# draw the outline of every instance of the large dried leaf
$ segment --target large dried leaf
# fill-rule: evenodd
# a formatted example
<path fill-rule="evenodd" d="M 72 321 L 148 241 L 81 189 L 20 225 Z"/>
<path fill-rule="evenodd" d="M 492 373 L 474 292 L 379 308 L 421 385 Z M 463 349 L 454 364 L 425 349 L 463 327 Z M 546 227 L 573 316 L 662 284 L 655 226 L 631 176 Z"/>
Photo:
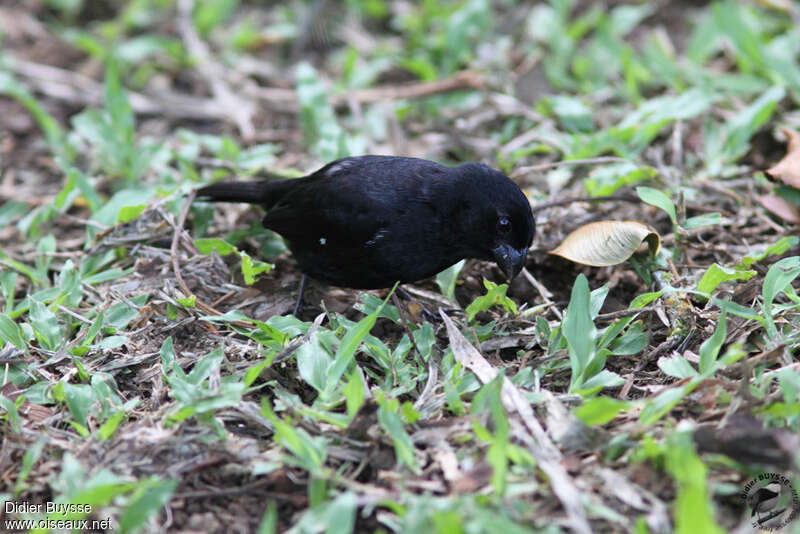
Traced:
<path fill-rule="evenodd" d="M 798 206 L 779 196 L 772 194 L 767 195 L 763 195 L 758 198 L 759 203 L 770 212 L 778 216 L 789 223 L 800 224 L 800 210 Z"/>
<path fill-rule="evenodd" d="M 657 232 L 648 225 L 638 221 L 598 221 L 583 226 L 570 233 L 558 247 L 548 253 L 563 257 L 576 263 L 598 267 L 616 265 L 626 261 L 646 240 L 650 250 L 653 254 L 657 253 L 660 246 L 660 237 Z"/>
<path fill-rule="evenodd" d="M 787 153 L 778 163 L 765 172 L 770 178 L 796 188 L 800 188 L 800 134 L 788 128 L 780 128 L 787 138 Z"/>

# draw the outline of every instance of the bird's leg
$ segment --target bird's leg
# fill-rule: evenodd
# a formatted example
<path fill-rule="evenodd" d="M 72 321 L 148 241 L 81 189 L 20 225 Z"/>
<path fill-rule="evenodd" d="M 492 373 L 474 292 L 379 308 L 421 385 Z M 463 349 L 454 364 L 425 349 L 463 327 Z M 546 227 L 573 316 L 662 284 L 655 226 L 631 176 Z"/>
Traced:
<path fill-rule="evenodd" d="M 295 307 L 294 306 L 293 316 L 299 319 L 299 312 L 301 307 L 303 294 L 305 286 L 307 275 L 303 273 L 302 275 L 299 287 L 298 295 Z"/>
<path fill-rule="evenodd" d="M 419 349 L 416 344 L 412 329 L 411 328 L 410 323 L 406 317 L 405 313 L 403 311 L 398 298 L 398 293 L 402 289 L 398 286 L 396 290 L 391 297 L 394 304 L 397 309 L 404 326 L 408 334 L 411 343 L 413 347 L 422 359 L 424 360 L 424 356 Z M 404 290 L 403 293 L 407 294 Z M 396 375 L 394 378 L 396 379 Z"/>
<path fill-rule="evenodd" d="M 437 314 L 432 312 L 423 304 L 412 296 L 399 285 L 396 290 L 396 294 L 401 298 L 409 302 L 413 302 L 418 304 L 421 309 L 421 316 L 430 322 L 437 323 L 441 322 L 441 317 Z"/>

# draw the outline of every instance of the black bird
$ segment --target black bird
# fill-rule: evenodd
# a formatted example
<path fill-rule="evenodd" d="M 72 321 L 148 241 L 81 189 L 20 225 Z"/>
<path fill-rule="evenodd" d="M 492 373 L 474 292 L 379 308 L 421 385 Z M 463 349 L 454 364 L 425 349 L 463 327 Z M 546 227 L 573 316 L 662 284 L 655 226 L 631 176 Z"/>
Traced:
<path fill-rule="evenodd" d="M 759 489 L 748 496 L 748 503 L 752 509 L 751 517 L 758 514 L 760 518 L 761 513 L 771 511 L 778 503 L 781 491 L 781 484 L 773 483 Z"/>
<path fill-rule="evenodd" d="M 219 183 L 200 188 L 199 199 L 262 204 L 267 211 L 262 224 L 284 237 L 303 274 L 335 286 L 368 289 L 392 287 L 396 282 L 410 282 L 430 277 L 462 259 L 494 260 L 510 280 L 524 268 L 527 251 L 534 237 L 535 223 L 529 202 L 517 185 L 504 174 L 480 163 L 467 163 L 451 167 L 423 159 L 386 156 L 362 156 L 337 159 L 308 176 L 296 179 Z"/>

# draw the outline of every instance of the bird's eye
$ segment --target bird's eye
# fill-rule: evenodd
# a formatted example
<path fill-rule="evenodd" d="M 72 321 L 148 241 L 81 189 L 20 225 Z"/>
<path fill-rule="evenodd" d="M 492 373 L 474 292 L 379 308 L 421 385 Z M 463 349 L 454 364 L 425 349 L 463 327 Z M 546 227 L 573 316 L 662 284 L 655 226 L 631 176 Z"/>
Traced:
<path fill-rule="evenodd" d="M 501 217 L 497 223 L 497 231 L 502 234 L 508 233 L 511 229 L 511 223 L 507 217 Z"/>

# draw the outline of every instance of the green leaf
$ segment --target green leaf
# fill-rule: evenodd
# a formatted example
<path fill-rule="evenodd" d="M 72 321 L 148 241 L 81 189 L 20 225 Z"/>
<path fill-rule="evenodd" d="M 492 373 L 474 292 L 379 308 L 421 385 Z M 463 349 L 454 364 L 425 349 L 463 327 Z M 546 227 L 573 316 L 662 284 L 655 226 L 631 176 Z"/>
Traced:
<path fill-rule="evenodd" d="M 692 229 L 705 226 L 720 224 L 722 218 L 720 213 L 714 212 L 692 217 L 686 220 L 682 226 L 686 229 Z"/>
<path fill-rule="evenodd" d="M 770 310 L 775 297 L 787 287 L 800 273 L 800 256 L 794 256 L 779 260 L 771 266 L 764 279 L 762 289 L 762 293 L 766 309 Z"/>
<path fill-rule="evenodd" d="M 750 308 L 731 301 L 722 300 L 714 297 L 712 300 L 721 310 L 724 310 L 728 313 L 741 317 L 759 322 L 764 326 L 766 323 L 765 319 L 755 311 Z"/>
<path fill-rule="evenodd" d="M 132 146 L 134 141 L 135 129 L 135 121 L 133 111 L 126 92 L 122 86 L 116 62 L 112 57 L 109 57 L 105 74 L 104 97 L 104 104 L 111 118 L 111 125 L 114 130 L 123 140 L 127 146 Z"/>
<path fill-rule="evenodd" d="M 600 166 L 590 171 L 589 175 L 584 181 L 587 193 L 591 196 L 606 196 L 611 195 L 619 189 L 623 187 L 632 185 L 656 176 L 655 169 L 648 167 L 640 167 L 633 163 L 629 162 Z"/>
<path fill-rule="evenodd" d="M 700 348 L 700 355 L 699 370 L 705 376 L 709 376 L 714 373 L 716 361 L 726 336 L 726 312 L 723 308 L 714 331 L 711 337 L 704 341 Z"/>
<path fill-rule="evenodd" d="M 65 167 L 75 158 L 75 150 L 69 143 L 65 132 L 60 126 L 58 121 L 36 100 L 27 88 L 6 71 L 0 71 L 0 94 L 5 94 L 15 99 L 23 105 L 35 119 L 45 135 L 49 147 L 59 164 Z"/>
<path fill-rule="evenodd" d="M 733 163 L 746 153 L 750 145 L 750 139 L 756 132 L 772 115 L 779 101 L 785 97 L 785 89 L 781 86 L 772 86 L 748 106 L 734 114 L 731 120 L 720 125 L 709 122 L 704 133 L 705 162 L 708 174 L 715 176 L 722 174 L 725 166 Z"/>
<path fill-rule="evenodd" d="M 700 532 L 711 534 L 721 534 L 725 531 L 714 521 L 714 510 L 708 492 L 707 468 L 694 449 L 691 432 L 685 431 L 676 431 L 668 438 L 668 445 L 665 449 L 667 471 L 675 478 L 677 489 L 677 496 L 675 502 L 675 534 L 694 534 Z"/>
<path fill-rule="evenodd" d="M 271 364 L 275 354 L 273 351 L 273 356 L 270 356 L 265 359 L 262 362 L 252 366 L 246 371 L 242 381 L 245 386 L 250 387 L 259 376 L 264 369 Z"/>
<path fill-rule="evenodd" d="M 600 390 L 607 388 L 619 387 L 625 383 L 625 380 L 617 374 L 606 369 L 602 369 L 598 372 L 585 374 L 590 377 L 586 379 L 571 391 L 584 395 L 590 395 Z"/>
<path fill-rule="evenodd" d="M 116 268 L 105 270 L 84 278 L 81 282 L 88 284 L 97 284 L 117 279 L 128 275 L 133 272 L 133 268 L 123 270 Z"/>
<path fill-rule="evenodd" d="M 239 253 L 235 246 L 220 238 L 199 238 L 194 241 L 194 245 L 198 250 L 200 254 L 207 255 L 211 254 L 215 249 L 218 255 L 225 256 L 232 253 Z"/>
<path fill-rule="evenodd" d="M 4 202 L 0 208 L 0 227 L 6 227 L 12 224 L 12 222 L 19 219 L 29 212 L 29 207 L 26 202 L 15 200 L 11 200 Z"/>
<path fill-rule="evenodd" d="M 15 486 L 14 491 L 15 496 L 18 496 L 26 487 L 25 483 L 33 467 L 39 459 L 47 441 L 46 437 L 41 437 L 32 445 L 27 448 L 23 457 L 22 464 Z"/>
<path fill-rule="evenodd" d="M 241 267 L 242 272 L 246 285 L 252 285 L 255 281 L 255 277 L 256 275 L 269 272 L 275 265 L 256 260 L 252 260 L 250 256 L 245 252 L 241 252 L 240 257 L 242 262 Z"/>
<path fill-rule="evenodd" d="M 112 328 L 116 330 L 123 330 L 133 319 L 139 315 L 139 310 L 125 302 L 118 302 L 106 310 L 106 318 L 104 326 Z M 141 295 L 135 297 L 129 298 L 128 302 L 135 306 L 143 306 L 149 295 Z"/>
<path fill-rule="evenodd" d="M 101 440 L 105 441 L 112 437 L 119 425 L 125 419 L 125 413 L 123 410 L 119 410 L 108 418 L 97 431 L 97 435 Z"/>
<path fill-rule="evenodd" d="M 30 305 L 29 320 L 37 340 L 45 348 L 51 350 L 57 350 L 64 342 L 62 329 L 55 314 L 51 312 L 47 306 L 35 299 L 29 299 Z"/>
<path fill-rule="evenodd" d="M 320 392 L 324 391 L 328 385 L 328 376 L 333 360 L 329 354 L 321 345 L 319 341 L 319 336 L 316 332 L 309 337 L 308 341 L 299 347 L 295 353 L 295 357 L 300 378 Z"/>
<path fill-rule="evenodd" d="M 284 420 L 275 415 L 267 399 L 263 396 L 261 407 L 262 415 L 271 421 L 275 429 L 274 440 L 293 454 L 297 464 L 309 471 L 312 475 L 318 472 L 324 464 L 326 456 L 325 440 L 321 438 L 313 438 L 302 428 L 293 426 L 290 419 Z"/>
<path fill-rule="evenodd" d="M 277 534 L 277 526 L 278 518 L 276 501 L 272 500 L 267 501 L 267 506 L 258 528 L 257 534 Z"/>
<path fill-rule="evenodd" d="M 274 162 L 277 149 L 276 145 L 272 144 L 259 144 L 248 148 L 239 153 L 236 158 L 236 162 L 237 166 L 251 173 L 262 169 L 269 168 Z"/>
<path fill-rule="evenodd" d="M 354 530 L 356 519 L 356 514 L 358 507 L 358 501 L 355 494 L 351 492 L 345 492 L 336 497 L 333 501 L 328 503 L 325 513 L 327 520 L 323 523 L 329 526 L 325 529 L 325 534 L 351 534 Z"/>
<path fill-rule="evenodd" d="M 637 193 L 642 200 L 646 203 L 662 209 L 668 214 L 673 225 L 677 225 L 677 219 L 676 210 L 674 205 L 668 196 L 661 191 L 650 187 L 641 186 L 636 188 Z"/>
<path fill-rule="evenodd" d="M 782 255 L 793 247 L 797 246 L 800 241 L 800 237 L 796 236 L 784 236 L 761 252 L 752 252 L 746 255 L 741 261 L 737 268 L 741 270 L 748 269 L 755 263 L 761 261 L 769 255 Z"/>
<path fill-rule="evenodd" d="M 662 126 L 673 120 L 694 118 L 706 112 L 718 98 L 714 93 L 704 88 L 695 87 L 677 95 L 668 95 L 652 98 L 645 101 L 632 113 L 626 114 L 624 119 L 619 123 L 618 128 L 639 127 L 646 125 L 657 125 L 659 131 Z"/>
<path fill-rule="evenodd" d="M 572 132 L 590 132 L 594 130 L 594 122 L 592 116 L 592 111 L 584 102 L 577 98 L 565 95 L 551 95 L 537 101 L 537 109 L 542 112 L 556 116 L 565 130 Z"/>
<path fill-rule="evenodd" d="M 252 323 L 254 320 L 248 317 L 240 310 L 234 310 L 229 311 L 222 315 L 217 315 L 203 316 L 198 319 L 201 320 L 213 323 L 222 323 L 220 324 L 235 322 L 245 322 Z"/>
<path fill-rule="evenodd" d="M 92 215 L 91 220 L 110 227 L 118 222 L 121 211 L 126 207 L 137 207 L 147 203 L 154 195 L 154 191 L 143 188 L 139 189 L 127 189 L 121 190 L 114 194 L 110 200 Z"/>
<path fill-rule="evenodd" d="M 162 373 L 167 373 L 168 370 L 172 369 L 175 361 L 175 357 L 172 337 L 168 336 L 163 342 L 160 348 L 159 352 L 162 365 Z"/>
<path fill-rule="evenodd" d="M 731 159 L 737 158 L 747 150 L 750 138 L 771 116 L 779 101 L 783 99 L 786 93 L 785 89 L 780 86 L 773 86 L 760 96 L 748 106 L 734 115 L 732 120 L 724 125 L 727 134 L 724 146 L 726 153 Z"/>
<path fill-rule="evenodd" d="M 45 278 L 34 269 L 29 266 L 15 260 L 10 257 L 0 248 L 0 265 L 4 265 L 13 269 L 21 273 L 27 277 L 33 282 L 39 286 L 45 282 Z"/>
<path fill-rule="evenodd" d="M 450 300 L 455 300 L 454 291 L 458 277 L 462 269 L 466 262 L 466 260 L 461 260 L 438 274 L 436 277 L 436 282 L 444 296 Z"/>
<path fill-rule="evenodd" d="M 644 293 L 635 297 L 629 306 L 629 309 L 636 309 L 641 308 L 656 300 L 665 294 L 665 290 L 660 290 L 662 291 Z"/>
<path fill-rule="evenodd" d="M 193 308 L 195 305 L 196 299 L 196 295 L 189 295 L 191 296 L 187 297 L 176 298 L 176 301 L 179 305 L 188 307 Z"/>
<path fill-rule="evenodd" d="M 193 18 L 193 22 L 198 32 L 201 36 L 205 37 L 216 27 L 226 22 L 234 13 L 239 4 L 239 0 L 208 0 L 198 4 L 194 9 Z"/>
<path fill-rule="evenodd" d="M 20 420 L 18 408 L 15 402 L 0 393 L 0 409 L 5 410 L 6 414 L 4 418 L 0 418 L 0 422 L 4 419 L 14 432 L 20 432 Z"/>
<path fill-rule="evenodd" d="M 574 414 L 587 425 L 591 426 L 604 424 L 609 422 L 620 412 L 628 408 L 630 403 L 607 397 L 600 396 L 585 400 L 583 404 L 574 411 Z"/>
<path fill-rule="evenodd" d="M 379 310 L 359 321 L 356 325 L 348 331 L 342 339 L 336 352 L 333 362 L 328 370 L 328 375 L 326 379 L 326 387 L 322 395 L 322 399 L 328 399 L 332 396 L 334 389 L 341 377 L 354 359 L 355 352 L 363 340 L 369 333 L 378 318 Z"/>
<path fill-rule="evenodd" d="M 637 321 L 620 337 L 612 342 L 609 348 L 614 355 L 633 355 L 641 353 L 647 347 L 648 337 L 646 333 L 642 330 L 642 323 Z"/>
<path fill-rule="evenodd" d="M 365 389 L 362 377 L 358 370 L 354 370 L 351 374 L 349 379 L 343 390 L 345 398 L 347 415 L 351 419 L 354 417 L 365 401 Z"/>
<path fill-rule="evenodd" d="M 313 153 L 323 161 L 328 161 L 365 151 L 366 145 L 363 139 L 348 138 L 344 131 L 337 121 L 335 113 L 327 98 L 328 92 L 322 84 L 316 71 L 312 65 L 306 62 L 301 62 L 296 68 L 296 91 L 300 107 L 300 124 L 304 134 L 305 143 L 310 147 Z"/>
<path fill-rule="evenodd" d="M 762 289 L 764 316 L 766 323 L 767 336 L 771 339 L 778 337 L 778 331 L 773 318 L 773 303 L 775 298 L 779 294 L 787 289 L 794 279 L 800 275 L 800 256 L 792 256 L 794 257 L 785 258 L 772 265 L 764 278 Z"/>
<path fill-rule="evenodd" d="M 490 281 L 484 279 L 484 285 L 487 290 L 486 294 L 475 299 L 467 308 L 468 321 L 472 321 L 477 313 L 488 310 L 490 308 L 497 305 L 502 305 L 507 312 L 517 315 L 517 307 L 513 300 L 505 296 L 509 285 L 505 284 L 498 285 Z"/>
<path fill-rule="evenodd" d="M 145 204 L 138 204 L 140 205 L 127 206 L 123 206 L 119 211 L 117 215 L 117 224 L 123 224 L 134 220 L 146 209 L 147 205 Z"/>
<path fill-rule="evenodd" d="M 95 396 L 91 387 L 85 384 L 73 384 L 66 382 L 59 382 L 63 392 L 65 402 L 71 414 L 77 423 L 83 427 L 87 427 L 88 416 L 90 408 L 95 400 Z"/>
<path fill-rule="evenodd" d="M 14 308 L 14 301 L 16 286 L 18 279 L 18 273 L 11 271 L 0 272 L 0 292 L 5 303 L 5 309 L 10 310 Z"/>
<path fill-rule="evenodd" d="M 657 362 L 658 366 L 666 375 L 681 379 L 693 377 L 699 374 L 686 359 L 679 355 L 663 356 Z"/>
<path fill-rule="evenodd" d="M 680 387 L 668 389 L 660 393 L 654 398 L 648 399 L 639 417 L 639 422 L 646 427 L 653 424 L 666 414 L 676 405 L 695 387 L 690 384 L 686 384 Z"/>
<path fill-rule="evenodd" d="M 154 478 L 137 481 L 136 488 L 119 517 L 119 526 L 122 532 L 131 532 L 137 530 L 146 523 L 148 519 L 160 513 L 162 509 L 170 499 L 178 484 L 175 480 L 161 480 Z"/>
<path fill-rule="evenodd" d="M 120 347 L 124 345 L 130 341 L 127 336 L 119 335 L 114 335 L 105 337 L 98 343 L 92 347 L 102 350 L 112 350 Z"/>
<path fill-rule="evenodd" d="M 27 344 L 24 339 L 22 330 L 11 318 L 4 314 L 0 314 L 0 338 L 5 342 L 10 343 L 27 353 L 28 349 Z"/>
<path fill-rule="evenodd" d="M 704 293 L 712 293 L 721 283 L 732 280 L 748 280 L 757 274 L 756 271 L 749 270 L 745 271 L 721 266 L 714 262 L 706 271 L 698 283 L 697 290 Z"/>
<path fill-rule="evenodd" d="M 419 466 L 415 456 L 413 443 L 409 435 L 406 431 L 402 420 L 398 413 L 399 407 L 399 402 L 395 399 L 385 399 L 380 391 L 378 399 L 379 407 L 377 416 L 379 424 L 387 433 L 393 442 L 396 455 L 399 461 L 407 465 L 410 469 L 416 473 L 420 472 Z"/>
<path fill-rule="evenodd" d="M 561 329 L 568 346 L 572 376 L 571 374 L 570 390 L 579 387 L 585 379 L 583 375 L 595 355 L 596 328 L 591 318 L 590 307 L 590 295 L 588 282 L 585 276 L 582 274 L 577 277 L 573 287 L 570 300 Z"/>

